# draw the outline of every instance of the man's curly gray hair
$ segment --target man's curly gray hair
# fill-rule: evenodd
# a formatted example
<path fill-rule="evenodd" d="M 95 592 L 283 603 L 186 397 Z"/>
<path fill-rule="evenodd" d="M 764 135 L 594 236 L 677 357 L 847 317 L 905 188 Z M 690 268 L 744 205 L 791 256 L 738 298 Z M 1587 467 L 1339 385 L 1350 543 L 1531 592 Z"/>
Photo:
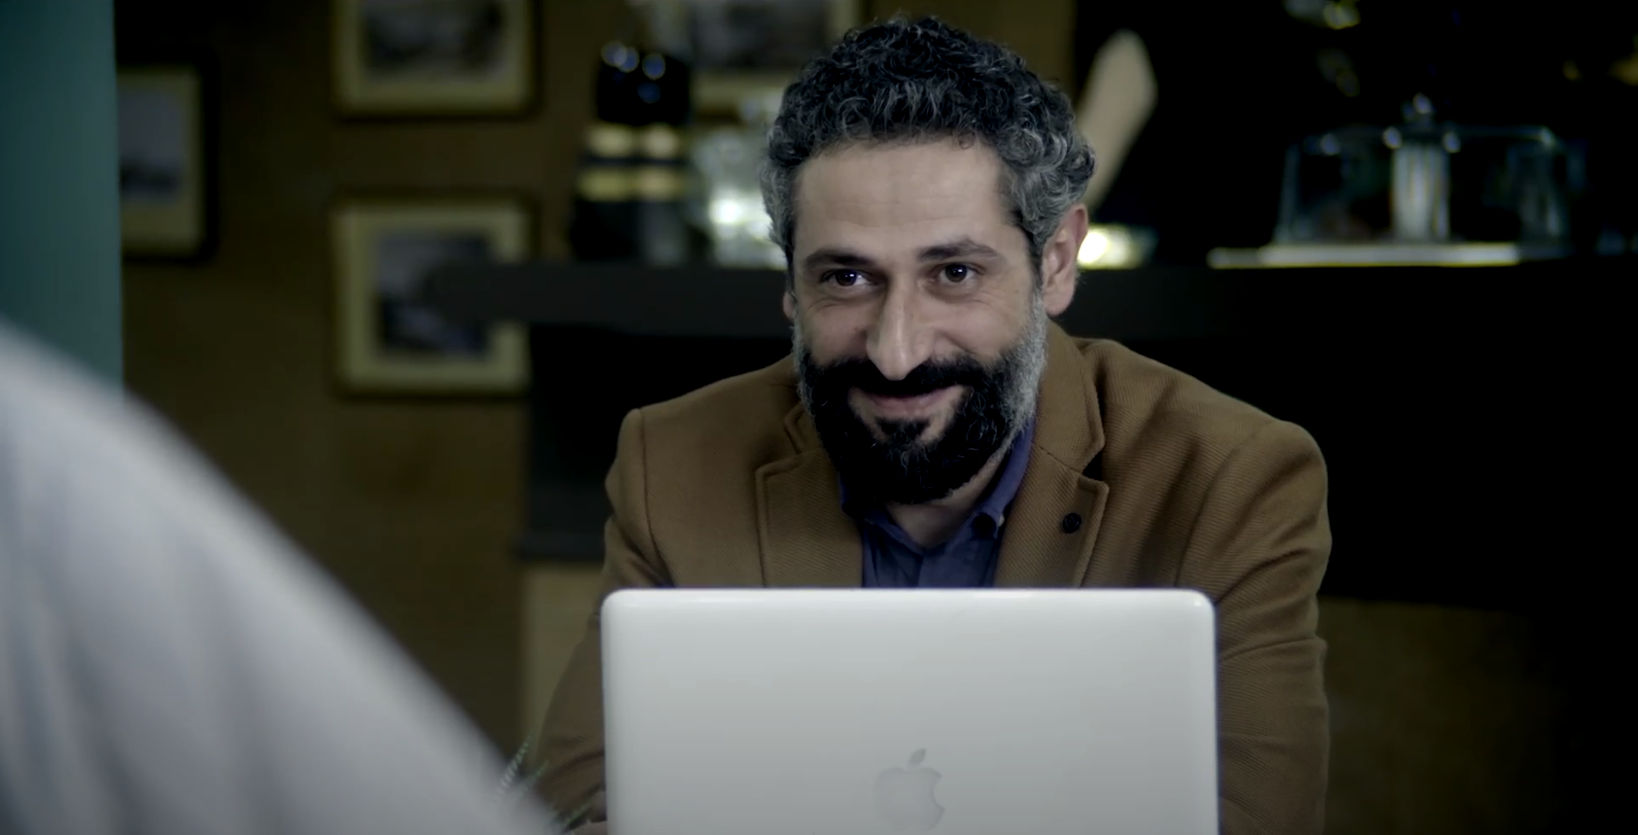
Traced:
<path fill-rule="evenodd" d="M 997 154 L 1004 166 L 1003 192 L 1009 199 L 1013 221 L 1025 234 L 1032 262 L 1038 270 L 1042 252 L 1066 212 L 1082 199 L 1094 166 L 1093 153 L 1076 128 L 1072 105 L 1064 93 L 1041 79 L 1013 52 L 930 17 L 912 21 L 898 18 L 852 30 L 828 54 L 811 61 L 784 93 L 781 109 L 771 127 L 760 179 L 773 242 L 784 250 L 788 270 L 792 262 L 795 223 L 794 192 L 802 164 L 822 153 L 861 142 L 917 142 L 950 138 L 981 141 Z"/>

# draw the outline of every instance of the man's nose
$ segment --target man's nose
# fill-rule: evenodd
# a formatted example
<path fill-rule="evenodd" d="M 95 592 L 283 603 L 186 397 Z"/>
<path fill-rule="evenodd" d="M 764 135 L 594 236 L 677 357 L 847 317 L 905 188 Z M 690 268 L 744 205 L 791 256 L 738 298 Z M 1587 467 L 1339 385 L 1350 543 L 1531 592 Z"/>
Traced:
<path fill-rule="evenodd" d="M 883 300 L 868 337 L 867 348 L 868 356 L 883 376 L 890 380 L 901 380 L 930 357 L 931 331 L 926 327 L 917 289 L 905 283 L 890 288 Z"/>

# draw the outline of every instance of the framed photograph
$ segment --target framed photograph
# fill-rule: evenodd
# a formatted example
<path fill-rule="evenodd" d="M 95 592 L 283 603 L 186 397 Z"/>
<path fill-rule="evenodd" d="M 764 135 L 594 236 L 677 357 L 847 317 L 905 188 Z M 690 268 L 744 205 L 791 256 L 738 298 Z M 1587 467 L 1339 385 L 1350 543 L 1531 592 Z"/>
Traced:
<path fill-rule="evenodd" d="M 122 65 L 117 72 L 118 175 L 123 253 L 135 257 L 187 258 L 202 254 L 208 240 L 208 178 L 204 78 L 199 66 L 179 64 Z"/>
<path fill-rule="evenodd" d="M 777 94 L 792 81 L 805 63 L 831 46 L 835 41 L 860 22 L 862 0 L 673 0 L 687 5 L 687 25 L 692 60 L 694 107 L 703 113 L 736 113 L 742 101 Z"/>
<path fill-rule="evenodd" d="M 536 0 L 333 0 L 333 78 L 336 106 L 345 114 L 364 116 L 517 115 L 529 109 L 536 99 Z"/>
<path fill-rule="evenodd" d="M 351 199 L 338 202 L 332 212 L 336 306 L 336 355 L 338 381 L 349 390 L 361 393 L 417 395 L 510 395 L 520 393 L 529 382 L 526 338 L 523 325 L 499 324 L 472 326 L 453 323 L 417 300 L 417 290 L 431 268 L 454 262 L 516 262 L 530 257 L 534 211 L 524 198 L 500 196 L 409 199 Z"/>

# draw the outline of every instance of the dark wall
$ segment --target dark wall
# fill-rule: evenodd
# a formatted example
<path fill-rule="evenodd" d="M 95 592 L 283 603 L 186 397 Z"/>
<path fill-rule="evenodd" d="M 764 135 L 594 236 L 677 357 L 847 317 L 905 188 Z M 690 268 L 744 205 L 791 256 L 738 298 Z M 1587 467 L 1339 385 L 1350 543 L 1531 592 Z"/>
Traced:
<path fill-rule="evenodd" d="M 541 206 L 539 237 L 548 253 L 562 254 L 565 198 L 589 98 L 591 64 L 586 47 L 611 30 L 619 7 L 609 2 L 545 2 L 540 42 L 545 93 L 537 111 L 515 120 L 347 123 L 330 106 L 329 2 L 143 2 L 124 0 L 116 5 L 117 48 L 122 59 L 210 56 L 218 69 L 214 113 L 218 239 L 211 255 L 195 263 L 126 262 L 124 279 L 127 373 L 130 389 L 153 403 L 372 612 L 494 740 L 509 751 L 518 741 L 520 595 L 511 547 L 521 515 L 522 414 L 517 402 L 441 402 L 348 398 L 332 386 L 329 202 L 355 191 L 499 188 L 530 193 Z"/>

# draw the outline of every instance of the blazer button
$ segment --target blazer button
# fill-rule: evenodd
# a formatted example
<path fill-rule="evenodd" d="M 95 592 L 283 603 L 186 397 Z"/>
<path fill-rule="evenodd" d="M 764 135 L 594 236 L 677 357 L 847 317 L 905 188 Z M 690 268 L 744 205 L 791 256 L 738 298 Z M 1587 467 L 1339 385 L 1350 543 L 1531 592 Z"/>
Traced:
<path fill-rule="evenodd" d="M 1061 528 L 1064 533 L 1069 534 L 1076 532 L 1081 527 L 1082 521 L 1082 517 L 1076 513 L 1069 513 L 1063 517 L 1061 524 Z"/>

